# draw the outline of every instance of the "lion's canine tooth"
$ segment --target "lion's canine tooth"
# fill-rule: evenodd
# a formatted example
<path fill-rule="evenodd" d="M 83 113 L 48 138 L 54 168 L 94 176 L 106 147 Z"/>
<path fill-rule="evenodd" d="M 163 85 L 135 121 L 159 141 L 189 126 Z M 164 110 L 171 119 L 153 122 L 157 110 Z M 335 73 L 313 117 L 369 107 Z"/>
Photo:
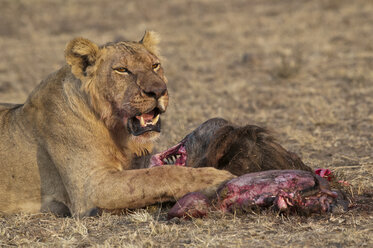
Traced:
<path fill-rule="evenodd" d="M 152 121 L 152 125 L 156 125 L 157 121 L 158 122 L 160 115 L 159 113 Z"/>
<path fill-rule="evenodd" d="M 145 123 L 144 119 L 141 115 L 140 120 L 140 125 L 143 127 L 147 126 L 145 124 Z"/>

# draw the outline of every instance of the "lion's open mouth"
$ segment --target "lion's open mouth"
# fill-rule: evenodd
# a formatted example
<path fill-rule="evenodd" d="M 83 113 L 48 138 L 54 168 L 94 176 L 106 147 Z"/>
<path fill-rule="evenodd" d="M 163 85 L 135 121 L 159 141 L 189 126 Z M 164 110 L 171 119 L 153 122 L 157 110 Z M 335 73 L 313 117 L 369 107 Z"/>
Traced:
<path fill-rule="evenodd" d="M 152 131 L 159 132 L 161 131 L 161 125 L 160 112 L 158 108 L 156 108 L 151 111 L 147 113 L 143 113 L 139 115 L 137 115 L 129 119 L 127 123 L 127 127 L 129 132 L 135 136 L 138 136 L 146 132 Z"/>

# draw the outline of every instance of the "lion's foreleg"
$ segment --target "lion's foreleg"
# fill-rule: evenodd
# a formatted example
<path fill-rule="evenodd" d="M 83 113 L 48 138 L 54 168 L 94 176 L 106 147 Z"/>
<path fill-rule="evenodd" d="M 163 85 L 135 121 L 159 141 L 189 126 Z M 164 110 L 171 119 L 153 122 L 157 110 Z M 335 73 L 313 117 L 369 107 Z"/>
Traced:
<path fill-rule="evenodd" d="M 143 207 L 150 204 L 178 199 L 187 193 L 211 188 L 215 189 L 223 182 L 234 177 L 228 172 L 211 168 L 192 168 L 169 166 L 164 166 L 148 169 L 131 170 L 115 172 L 108 172 L 98 178 L 94 176 L 90 179 L 90 187 L 91 191 L 88 194 L 93 204 L 97 207 L 106 209 L 133 208 Z"/>

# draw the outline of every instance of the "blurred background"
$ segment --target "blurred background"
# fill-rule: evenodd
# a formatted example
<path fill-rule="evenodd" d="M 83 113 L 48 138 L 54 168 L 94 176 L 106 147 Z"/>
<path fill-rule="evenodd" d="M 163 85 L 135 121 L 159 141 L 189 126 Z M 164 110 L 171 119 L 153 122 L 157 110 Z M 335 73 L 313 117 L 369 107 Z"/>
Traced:
<path fill-rule="evenodd" d="M 67 42 L 77 36 L 85 37 L 99 44 L 122 40 L 140 40 L 146 30 L 154 30 L 162 36 L 161 48 L 171 97 L 169 109 L 163 119 L 163 133 L 158 149 L 163 149 L 182 139 L 186 134 L 208 118 L 220 116 L 238 124 L 256 124 L 269 128 L 286 148 L 299 154 L 305 162 L 313 167 L 326 167 L 347 172 L 349 179 L 356 183 L 373 186 L 373 160 L 372 156 L 373 132 L 373 2 L 364 0 L 319 0 L 311 1 L 289 0 L 199 0 L 164 0 L 92 1 L 0 0 L 0 102 L 23 102 L 34 87 L 46 76 L 64 65 L 64 49 Z"/>

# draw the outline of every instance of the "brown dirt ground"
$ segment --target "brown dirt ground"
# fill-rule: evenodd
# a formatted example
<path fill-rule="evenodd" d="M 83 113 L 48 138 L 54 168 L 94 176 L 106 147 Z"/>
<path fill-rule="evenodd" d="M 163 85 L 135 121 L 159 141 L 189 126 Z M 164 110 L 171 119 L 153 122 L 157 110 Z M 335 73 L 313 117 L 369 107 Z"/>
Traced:
<path fill-rule="evenodd" d="M 49 214 L 0 216 L 0 246 L 90 246 L 157 247 L 161 246 L 182 247 L 249 247 L 287 246 L 297 247 L 373 247 L 373 155 L 373 2 L 362 0 L 339 0 L 311 1 L 289 0 L 230 0 L 179 0 L 83 1 L 1 0 L 0 5 L 0 98 L 2 102 L 22 102 L 36 85 L 48 74 L 58 69 L 64 63 L 63 52 L 66 43 L 75 36 L 82 36 L 102 44 L 108 41 L 140 39 L 145 29 L 155 30 L 163 36 L 162 48 L 171 96 L 171 105 L 164 119 L 164 129 L 159 149 L 163 149 L 173 144 L 206 119 L 220 116 L 240 124 L 257 124 L 273 130 L 281 144 L 300 155 L 306 163 L 313 167 L 331 168 L 352 184 L 351 190 L 357 200 L 357 207 L 345 213 L 307 217 L 278 215 L 270 212 L 253 213 L 242 216 L 213 214 L 207 219 L 188 221 L 166 221 L 167 206 L 152 207 L 122 216 L 104 215 L 100 217 L 83 219 L 57 218 Z"/>

